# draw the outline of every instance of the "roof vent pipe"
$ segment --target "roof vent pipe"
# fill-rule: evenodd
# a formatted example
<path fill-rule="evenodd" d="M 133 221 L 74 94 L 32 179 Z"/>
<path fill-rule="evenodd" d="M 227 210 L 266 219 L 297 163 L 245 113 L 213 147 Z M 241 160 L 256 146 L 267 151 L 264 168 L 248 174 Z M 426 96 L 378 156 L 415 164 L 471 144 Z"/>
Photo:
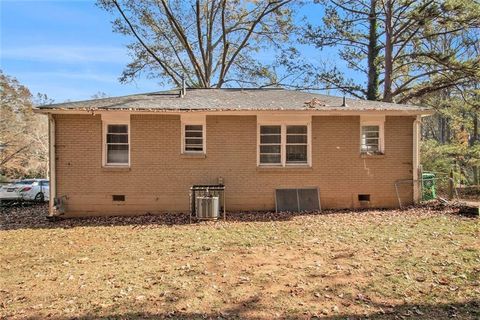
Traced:
<path fill-rule="evenodd" d="M 181 86 L 182 84 L 180 91 L 180 97 L 182 97 L 183 98 L 186 94 L 186 83 L 185 78 L 186 77 L 182 76 L 182 81 Z"/>
<path fill-rule="evenodd" d="M 343 98 L 342 105 L 340 106 L 344 107 L 347 107 L 346 98 L 344 95 Z"/>

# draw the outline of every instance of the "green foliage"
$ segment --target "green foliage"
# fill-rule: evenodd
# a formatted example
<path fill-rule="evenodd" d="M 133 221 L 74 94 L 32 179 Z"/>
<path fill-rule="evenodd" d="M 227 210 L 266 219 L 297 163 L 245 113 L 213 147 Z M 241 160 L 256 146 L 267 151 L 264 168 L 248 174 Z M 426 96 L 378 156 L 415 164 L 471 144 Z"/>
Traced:
<path fill-rule="evenodd" d="M 421 154 L 423 170 L 434 172 L 441 177 L 447 177 L 451 170 L 454 170 L 454 177 L 456 181 L 462 182 L 465 184 L 474 184 L 474 170 L 480 166 L 480 142 L 476 142 L 474 145 L 470 146 L 468 144 L 455 142 L 446 144 L 442 144 L 432 139 L 421 142 Z M 445 183 L 447 179 L 441 179 L 441 182 Z"/>

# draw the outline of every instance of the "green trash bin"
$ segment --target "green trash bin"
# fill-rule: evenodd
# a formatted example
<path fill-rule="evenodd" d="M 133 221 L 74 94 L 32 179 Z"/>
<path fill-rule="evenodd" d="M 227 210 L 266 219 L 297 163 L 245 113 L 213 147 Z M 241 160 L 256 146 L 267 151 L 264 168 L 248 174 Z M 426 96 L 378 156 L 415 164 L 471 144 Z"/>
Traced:
<path fill-rule="evenodd" d="M 435 174 L 433 173 L 423 173 L 422 176 L 422 191 L 423 189 L 422 196 L 422 200 L 424 201 L 436 199 L 436 191 Z"/>

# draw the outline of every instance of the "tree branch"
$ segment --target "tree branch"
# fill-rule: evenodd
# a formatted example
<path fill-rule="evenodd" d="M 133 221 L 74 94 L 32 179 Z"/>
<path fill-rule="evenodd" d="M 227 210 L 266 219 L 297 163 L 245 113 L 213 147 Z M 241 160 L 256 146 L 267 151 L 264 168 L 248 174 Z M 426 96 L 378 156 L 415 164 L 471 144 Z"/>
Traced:
<path fill-rule="evenodd" d="M 119 12 L 129 27 L 129 28 L 135 37 L 139 42 L 152 57 L 162 68 L 167 74 L 174 82 L 176 85 L 180 86 L 180 83 L 171 71 L 168 70 L 166 66 L 156 55 L 145 43 L 137 33 L 131 22 L 129 20 L 119 5 L 116 0 L 113 0 L 113 2 Z M 176 74 L 179 78 L 181 76 L 177 74 Z"/>

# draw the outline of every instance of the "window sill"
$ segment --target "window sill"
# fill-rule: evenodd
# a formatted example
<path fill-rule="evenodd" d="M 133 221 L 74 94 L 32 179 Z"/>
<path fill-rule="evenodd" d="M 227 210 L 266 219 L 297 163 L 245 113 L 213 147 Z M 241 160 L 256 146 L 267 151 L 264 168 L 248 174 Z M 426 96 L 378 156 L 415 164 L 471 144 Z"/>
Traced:
<path fill-rule="evenodd" d="M 132 169 L 128 166 L 102 166 L 102 171 L 107 172 L 127 172 L 131 170 Z"/>
<path fill-rule="evenodd" d="M 180 154 L 180 157 L 186 159 L 204 159 L 206 158 L 206 154 L 204 153 L 184 153 Z"/>
<path fill-rule="evenodd" d="M 256 170 L 260 172 L 271 172 L 282 171 L 280 172 L 289 171 L 312 171 L 313 169 L 311 166 L 307 165 L 293 165 L 279 166 L 275 166 L 259 165 L 261 166 L 257 166 Z"/>
<path fill-rule="evenodd" d="M 362 153 L 361 155 L 360 153 L 360 158 L 365 159 L 383 159 L 385 158 L 385 154 L 370 154 Z"/>

